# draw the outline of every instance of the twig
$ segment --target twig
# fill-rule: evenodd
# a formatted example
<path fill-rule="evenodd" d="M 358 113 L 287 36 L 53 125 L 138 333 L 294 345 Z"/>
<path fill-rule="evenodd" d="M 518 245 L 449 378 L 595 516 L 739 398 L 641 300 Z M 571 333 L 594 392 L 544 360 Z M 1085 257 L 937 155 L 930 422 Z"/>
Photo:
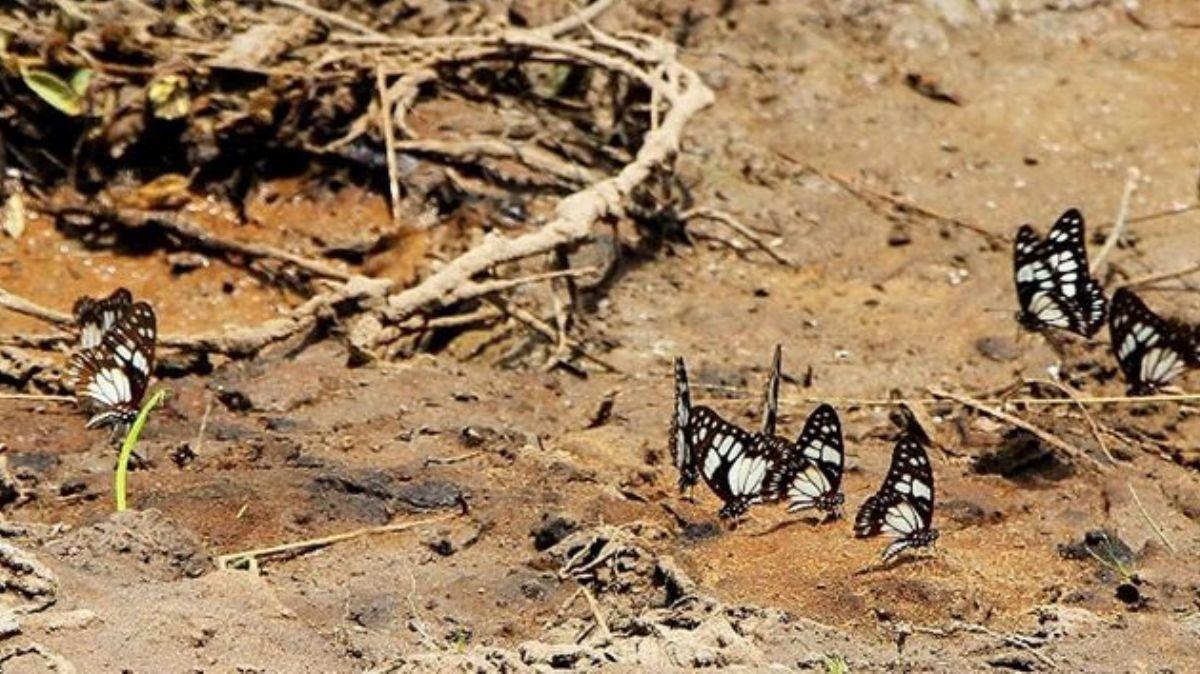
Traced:
<path fill-rule="evenodd" d="M 1010 238 L 989 231 L 980 226 L 956 217 L 943 214 L 926 207 L 865 186 L 858 185 L 848 178 L 828 172 L 776 150 L 776 154 L 788 161 L 796 164 L 834 184 L 838 185 L 863 201 L 881 200 L 900 210 L 912 212 L 927 218 L 969 231 L 984 237 L 992 244 L 1011 242 Z"/>
<path fill-rule="evenodd" d="M 592 21 L 608 9 L 613 4 L 614 0 L 597 0 L 572 15 L 551 23 L 538 27 L 534 31 L 550 37 L 555 37 L 571 31 Z"/>
<path fill-rule="evenodd" d="M 1172 542 L 1168 539 L 1163 531 L 1156 522 L 1152 519 L 1134 488 L 1130 482 L 1127 486 L 1137 506 L 1143 517 L 1152 529 L 1172 554 L 1176 554 L 1177 551 Z"/>
<path fill-rule="evenodd" d="M 1005 407 L 1021 405 L 1031 406 L 1131 404 L 1146 404 L 1156 402 L 1177 402 L 1200 401 L 1200 393 L 1182 393 L 1178 394 L 1161 394 L 1142 396 L 1085 396 L 1054 398 L 1009 398 L 994 400 L 974 399 L 978 402 Z M 902 406 L 909 403 L 927 404 L 945 402 L 943 397 L 923 398 L 866 398 L 820 397 L 813 396 L 800 398 L 780 397 L 779 403 L 794 406 L 826 402 L 833 405 L 871 407 L 889 407 Z M 738 394 L 736 398 L 750 398 L 760 394 L 747 388 L 712 384 L 692 383 L 691 388 L 699 390 L 707 390 Z M 672 378 L 669 374 L 652 377 L 656 380 Z"/>
<path fill-rule="evenodd" d="M 376 38 L 387 39 L 388 36 L 358 22 L 333 12 L 329 12 L 309 5 L 301 0 L 271 0 L 276 4 L 290 8 L 313 17 L 328 24 L 350 30 Z"/>
<path fill-rule="evenodd" d="M 1173 207 L 1129 218 L 1129 224 L 1137 224 L 1175 216 L 1198 210 L 1200 210 L 1200 202 Z M 1103 225 L 1116 224 L 1114 223 L 1100 223 Z"/>
<path fill-rule="evenodd" d="M 597 625 L 602 633 L 605 639 L 611 641 L 613 636 L 597 602 L 590 590 L 585 585 L 579 584 L 584 596 L 592 612 Z"/>
<path fill-rule="evenodd" d="M 210 415 L 212 407 L 213 399 L 212 395 L 206 395 L 206 402 L 205 407 L 192 451 L 194 454 L 199 455 L 203 441 L 206 428 Z"/>
<path fill-rule="evenodd" d="M 391 111 L 391 104 L 382 69 L 377 63 L 375 71 L 380 105 L 380 118 L 379 123 L 384 136 L 389 185 L 390 203 L 393 226 L 400 227 L 400 194 L 395 143 Z"/>
<path fill-rule="evenodd" d="M 690 220 L 694 218 L 704 218 L 724 225 L 746 239 L 757 248 L 765 253 L 777 262 L 785 266 L 794 267 L 794 263 L 776 251 L 751 229 L 740 222 L 729 213 L 706 207 L 698 207 L 683 212 L 678 216 L 684 220 Z"/>
<path fill-rule="evenodd" d="M 418 527 L 449 520 L 459 516 L 458 512 L 422 520 L 357 529 L 349 532 L 268 547 L 217 556 L 216 561 L 218 569 L 225 569 L 244 563 L 257 562 L 267 558 L 284 554 L 297 554 L 323 548 L 341 542 L 367 536 L 404 531 Z"/>
<path fill-rule="evenodd" d="M 0 287 L 0 306 L 20 314 L 35 318 L 60 327 L 74 327 L 74 318 L 67 314 L 43 307 L 26 299 L 10 293 Z"/>
<path fill-rule="evenodd" d="M 453 457 L 446 458 L 434 457 L 429 457 L 425 459 L 424 466 L 437 465 L 450 465 L 468 460 L 483 455 L 483 451 L 475 451 Z"/>
<path fill-rule="evenodd" d="M 1115 465 L 1117 461 L 1110 452 L 1102 436 L 1100 426 L 1083 403 L 1079 401 L 1078 392 L 1065 383 L 1047 379 L 1027 379 L 1026 384 L 1034 384 L 1049 385 L 1058 389 L 1067 395 L 1077 406 L 1088 423 L 1094 437 L 1105 456 Z"/>
<path fill-rule="evenodd" d="M 423 155 L 429 155 L 466 162 L 477 162 L 483 157 L 514 160 L 538 172 L 543 172 L 556 178 L 562 184 L 571 186 L 598 182 L 603 176 L 593 170 L 562 160 L 555 154 L 533 144 L 519 144 L 512 141 L 492 138 L 466 138 L 453 140 L 441 139 L 415 139 L 394 141 L 394 151 Z"/>
<path fill-rule="evenodd" d="M 73 396 L 40 394 L 28 394 L 0 393 L 0 400 L 17 400 L 36 401 L 74 403 L 77 399 Z"/>
<path fill-rule="evenodd" d="M 0 345 L 5 345 L 44 350 L 53 350 L 63 345 L 71 344 L 78 338 L 74 335 L 65 333 L 49 334 L 19 334 L 0 335 Z"/>
<path fill-rule="evenodd" d="M 1051 669 L 1057 669 L 1057 663 L 1048 656 L 1038 651 L 1035 647 L 1043 644 L 1041 640 L 1018 634 L 1009 634 L 999 633 L 983 625 L 956 620 L 951 623 L 950 628 L 942 628 L 919 626 L 912 626 L 913 631 L 940 637 L 947 637 L 960 630 L 988 636 L 999 640 L 1006 644 L 1025 650 Z"/>
<path fill-rule="evenodd" d="M 1139 170 L 1135 167 L 1130 167 L 1127 172 L 1127 176 L 1114 227 L 1109 233 L 1100 251 L 1092 260 L 1089 271 L 1093 275 L 1097 275 L 1098 271 L 1105 260 L 1120 239 L 1127 224 L 1128 210 L 1132 194 L 1136 188 L 1140 175 Z"/>
<path fill-rule="evenodd" d="M 452 295 L 452 303 L 515 288 L 523 285 L 567 277 L 581 277 L 596 274 L 600 271 L 595 267 L 587 267 L 550 271 L 512 279 L 501 279 L 463 284 L 458 292 Z"/>
<path fill-rule="evenodd" d="M 557 337 L 553 328 L 540 319 L 529 312 L 516 306 L 512 306 L 498 300 L 491 300 L 499 309 L 542 335 L 552 342 L 556 341 Z M 563 340 L 573 351 L 585 359 L 591 361 L 609 371 L 619 373 L 620 369 L 600 358 L 588 352 L 582 344 L 568 337 Z"/>
<path fill-rule="evenodd" d="M 1183 269 L 1167 272 L 1155 273 L 1129 280 L 1118 285 L 1125 287 L 1134 287 L 1143 286 L 1159 282 L 1189 275 L 1200 271 L 1200 263 L 1197 263 Z"/>
<path fill-rule="evenodd" d="M 928 392 L 937 397 L 950 399 L 977 410 L 995 418 L 1027 431 L 1033 434 L 1047 443 L 1062 450 L 1075 457 L 1088 456 L 1084 452 L 1054 435 L 1015 416 L 1009 414 L 987 404 L 964 395 L 947 392 L 934 387 L 928 387 Z M 1105 470 L 1108 469 L 1093 458 L 1092 461 Z"/>

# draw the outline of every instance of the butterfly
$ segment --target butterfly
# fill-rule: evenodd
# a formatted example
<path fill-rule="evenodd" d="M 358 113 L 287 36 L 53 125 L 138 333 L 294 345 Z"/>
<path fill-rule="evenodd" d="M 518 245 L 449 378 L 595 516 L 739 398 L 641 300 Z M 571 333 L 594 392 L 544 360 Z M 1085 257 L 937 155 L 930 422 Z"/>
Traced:
<path fill-rule="evenodd" d="M 754 504 L 774 499 L 775 494 L 766 488 L 780 479 L 775 476 L 785 465 L 784 457 L 790 446 L 786 439 L 747 431 L 725 420 L 711 408 L 691 405 L 685 365 L 682 357 L 675 360 L 676 401 L 671 433 L 671 449 L 674 462 L 680 474 L 679 487 L 683 493 L 701 478 L 724 503 L 719 515 L 726 519 L 741 517 Z"/>
<path fill-rule="evenodd" d="M 1014 277 L 1019 304 L 1018 321 L 1029 330 L 1041 330 L 1048 327 L 1067 330 L 1091 338 L 1100 328 L 1106 315 L 1107 301 L 1099 283 L 1090 275 L 1084 236 L 1084 221 L 1080 212 L 1072 207 L 1061 215 L 1043 241 L 1027 223 L 1019 228 L 1014 245 Z"/>
<path fill-rule="evenodd" d="M 1114 294 L 1109 319 L 1112 348 L 1132 395 L 1149 394 L 1189 368 L 1200 365 L 1197 330 L 1177 320 L 1161 317 L 1151 311 L 1139 297 L 1126 288 L 1118 288 Z"/>
<path fill-rule="evenodd" d="M 879 491 L 864 502 L 858 511 L 855 523 L 855 536 L 861 538 L 887 533 L 894 538 L 881 555 L 885 563 L 907 548 L 932 545 L 938 537 L 938 531 L 931 527 L 934 505 L 934 483 L 932 471 L 925 447 L 928 441 L 922 430 L 910 421 L 909 426 L 895 445 L 888 473 Z"/>
<path fill-rule="evenodd" d="M 156 316 L 151 306 L 144 302 L 134 303 L 102 333 L 99 343 L 89 348 L 82 348 L 73 355 L 68 370 L 75 374 L 75 395 L 80 404 L 94 412 L 86 426 L 92 428 L 108 425 L 119 426 L 130 424 L 138 413 L 153 369 L 156 335 Z"/>
<path fill-rule="evenodd" d="M 800 435 L 795 443 L 789 446 L 784 459 L 785 467 L 773 475 L 767 490 L 789 501 L 788 512 L 796 512 L 807 509 L 816 508 L 836 517 L 845 498 L 840 489 L 844 467 L 845 453 L 840 420 L 834 408 L 823 403 L 810 414 Z"/>

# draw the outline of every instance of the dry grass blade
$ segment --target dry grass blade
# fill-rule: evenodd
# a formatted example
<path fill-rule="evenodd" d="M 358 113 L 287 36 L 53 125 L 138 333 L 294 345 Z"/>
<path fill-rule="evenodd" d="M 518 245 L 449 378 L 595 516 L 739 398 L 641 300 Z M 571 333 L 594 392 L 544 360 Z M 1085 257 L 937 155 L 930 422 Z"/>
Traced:
<path fill-rule="evenodd" d="M 704 218 L 722 224 L 737 233 L 777 262 L 785 266 L 794 267 L 794 263 L 776 251 L 755 232 L 728 213 L 714 209 L 703 207 L 688 210 L 680 214 L 680 218 L 686 221 L 697 218 Z"/>
<path fill-rule="evenodd" d="M 1167 272 L 1156 273 L 1132 279 L 1119 285 L 1126 287 L 1138 287 L 1186 276 L 1200 272 L 1200 263 L 1196 263 L 1183 269 Z"/>
<path fill-rule="evenodd" d="M 1065 393 L 1076 405 L 1088 423 L 1094 438 L 1107 459 L 1115 465 L 1117 461 L 1110 452 L 1108 447 L 1102 436 L 1101 426 L 1080 400 L 1078 392 L 1067 384 L 1047 379 L 1033 379 L 1024 381 L 1028 384 L 1049 385 Z"/>
<path fill-rule="evenodd" d="M 1103 263 L 1119 241 L 1128 222 L 1128 213 L 1130 201 L 1140 176 L 1139 170 L 1134 167 L 1130 167 L 1127 172 L 1127 176 L 1114 227 L 1109 233 L 1100 251 L 1092 260 L 1089 271 L 1093 275 L 1097 275 Z"/>
<path fill-rule="evenodd" d="M 457 513 L 421 520 L 359 529 L 348 532 L 290 543 L 222 555 L 218 556 L 215 561 L 219 569 L 225 569 L 242 564 L 256 564 L 262 560 L 272 557 L 287 554 L 298 554 L 323 548 L 334 544 L 366 536 L 404 531 L 449 520 L 461 516 Z"/>
<path fill-rule="evenodd" d="M 1134 488 L 1132 484 L 1128 484 L 1127 486 L 1141 514 L 1151 528 L 1172 554 L 1176 554 L 1177 551 L 1174 545 L 1167 537 L 1159 525 L 1152 519 Z"/>
<path fill-rule="evenodd" d="M 982 236 L 993 244 L 1007 244 L 1011 242 L 1010 238 L 989 231 L 980 226 L 957 217 L 940 213 L 932 209 L 856 183 L 850 179 L 841 175 L 825 171 L 776 150 L 776 154 L 788 161 L 798 165 L 828 181 L 841 187 L 851 194 L 869 205 L 879 201 L 884 202 L 897 209 L 914 213 L 923 217 L 957 228 L 966 230 Z"/>

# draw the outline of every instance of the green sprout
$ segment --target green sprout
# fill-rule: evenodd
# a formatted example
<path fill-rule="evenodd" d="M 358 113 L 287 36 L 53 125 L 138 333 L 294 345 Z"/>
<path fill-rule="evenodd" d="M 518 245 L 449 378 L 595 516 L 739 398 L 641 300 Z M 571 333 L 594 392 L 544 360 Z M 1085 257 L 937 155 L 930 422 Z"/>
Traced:
<path fill-rule="evenodd" d="M 135 448 L 141 432 L 151 411 L 163 401 L 167 393 L 166 389 L 160 389 L 145 401 L 137 417 L 125 438 L 119 454 L 115 478 L 115 487 L 116 509 L 118 513 L 127 509 L 126 500 L 128 464 Z"/>
<path fill-rule="evenodd" d="M 1115 572 L 1122 582 L 1131 582 L 1135 575 L 1133 565 L 1121 559 L 1122 555 L 1118 555 L 1115 544 L 1106 536 L 1104 540 L 1104 545 L 1099 549 L 1106 554 L 1102 556 L 1093 550 L 1091 546 L 1085 545 L 1084 549 L 1099 563 Z"/>
<path fill-rule="evenodd" d="M 835 654 L 825 656 L 823 663 L 825 670 L 827 674 L 849 674 L 849 667 L 843 656 Z"/>

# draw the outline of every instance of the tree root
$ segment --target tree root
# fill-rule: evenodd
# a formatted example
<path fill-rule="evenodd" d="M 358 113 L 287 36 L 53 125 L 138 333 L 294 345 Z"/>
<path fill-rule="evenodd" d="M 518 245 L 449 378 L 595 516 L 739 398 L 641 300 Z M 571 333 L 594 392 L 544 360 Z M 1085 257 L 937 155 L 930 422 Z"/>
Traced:
<path fill-rule="evenodd" d="M 577 268 L 530 276 L 529 265 L 513 264 L 540 256 L 556 256 L 593 237 L 598 222 L 623 215 L 633 192 L 673 162 L 680 150 L 685 126 L 714 99 L 696 72 L 679 63 L 673 45 L 652 37 L 634 34 L 608 35 L 590 24 L 614 2 L 599 0 L 562 20 L 534 29 L 510 29 L 470 36 L 394 37 L 301 0 L 277 0 L 273 2 L 336 28 L 321 45 L 303 44 L 287 50 L 288 61 L 308 64 L 306 72 L 252 61 L 220 63 L 220 68 L 289 77 L 303 75 L 307 81 L 351 81 L 367 69 L 380 92 L 339 139 L 308 150 L 318 153 L 352 151 L 351 144 L 375 127 L 386 142 L 393 219 L 398 218 L 396 153 L 430 156 L 451 165 L 468 164 L 492 170 L 494 164 L 523 167 L 543 195 L 568 194 L 555 205 L 554 217 L 537 229 L 509 237 L 492 231 L 479 244 L 445 263 L 411 288 L 395 289 L 391 281 L 359 276 L 338 266 L 275 247 L 233 240 L 211 233 L 184 212 L 71 205 L 50 209 L 61 214 L 80 213 L 109 218 L 132 230 L 152 223 L 190 246 L 253 261 L 269 261 L 300 270 L 318 291 L 308 300 L 284 316 L 253 327 L 236 328 L 218 333 L 159 336 L 162 347 L 244 358 L 334 319 L 347 320 L 351 346 L 374 356 L 394 354 L 396 341 L 419 330 L 509 317 L 547 337 L 561 354 L 574 353 L 602 367 L 613 368 L 565 334 L 570 322 L 558 307 L 553 327 L 509 297 L 521 286 L 591 273 Z M 636 87 L 640 98 L 613 104 L 615 117 L 599 125 L 602 133 L 640 133 L 641 143 L 634 156 L 612 174 L 597 167 L 614 165 L 620 153 L 585 136 L 597 161 L 584 167 L 555 138 L 545 142 L 498 137 L 418 138 L 406 124 L 407 112 L 429 86 L 439 87 L 455 77 L 451 71 L 477 63 L 505 68 L 525 62 L 600 72 L 613 89 Z M 0 306 L 74 333 L 71 315 L 39 305 L 0 289 Z M 30 348 L 59 349 L 64 339 L 54 335 L 14 335 L 7 342 Z M 786 261 L 744 227 L 739 232 L 781 263 Z M 481 314 L 459 304 L 482 299 L 496 307 Z M 88 66 L 102 71 L 110 67 L 99 56 L 81 53 Z M 222 53 L 227 45 L 215 44 L 207 51 L 194 54 L 200 62 Z M 549 98 L 531 90 L 526 100 L 543 106 Z M 143 77 L 148 73 L 119 71 L 122 76 Z M 446 315 L 447 310 L 469 312 L 460 318 Z M 175 44 L 165 38 L 159 49 Z"/>

